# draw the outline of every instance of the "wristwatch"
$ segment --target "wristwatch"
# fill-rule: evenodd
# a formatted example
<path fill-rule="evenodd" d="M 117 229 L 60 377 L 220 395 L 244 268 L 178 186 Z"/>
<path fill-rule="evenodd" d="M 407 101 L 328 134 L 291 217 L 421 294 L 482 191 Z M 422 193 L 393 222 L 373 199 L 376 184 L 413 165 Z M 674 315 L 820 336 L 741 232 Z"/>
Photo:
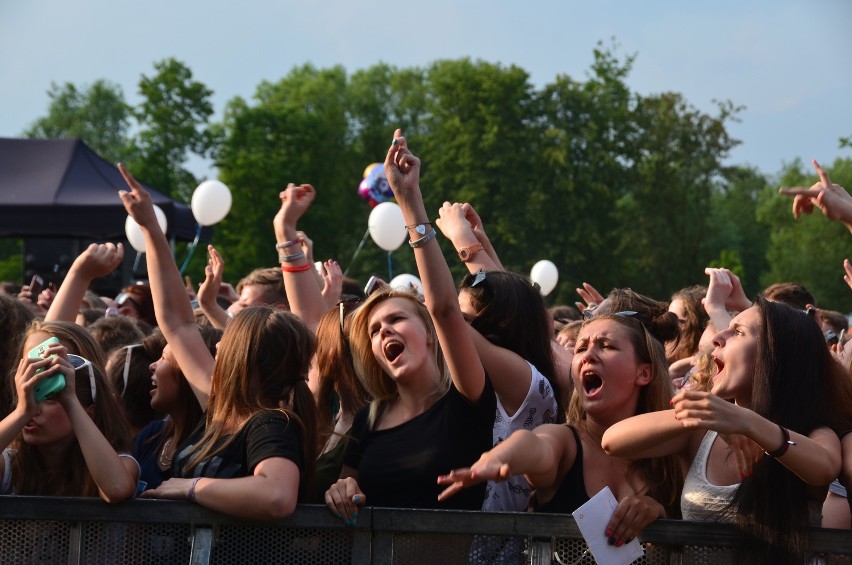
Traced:
<path fill-rule="evenodd" d="M 462 262 L 468 262 L 472 258 L 474 254 L 483 249 L 483 244 L 477 242 L 468 246 L 458 249 L 458 256 Z"/>

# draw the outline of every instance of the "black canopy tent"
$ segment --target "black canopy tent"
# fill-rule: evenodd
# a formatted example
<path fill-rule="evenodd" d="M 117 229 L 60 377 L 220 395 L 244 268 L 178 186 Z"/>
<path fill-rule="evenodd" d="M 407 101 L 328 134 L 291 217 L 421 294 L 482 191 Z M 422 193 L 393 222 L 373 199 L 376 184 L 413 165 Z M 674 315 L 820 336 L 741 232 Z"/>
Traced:
<path fill-rule="evenodd" d="M 126 242 L 125 225 L 127 214 L 117 193 L 127 187 L 117 168 L 100 157 L 80 139 L 55 140 L 0 138 L 0 237 L 22 238 L 24 242 L 24 282 L 36 273 L 43 275 L 45 279 L 58 284 L 76 256 L 91 242 L 125 241 L 125 262 L 123 268 L 106 278 L 96 281 L 95 289 L 113 293 L 135 275 L 132 270 L 134 251 Z M 143 184 L 151 194 L 154 203 L 162 209 L 167 219 L 167 236 L 172 240 L 191 241 L 195 236 L 196 224 L 190 208 Z M 202 239 L 207 240 L 210 233 L 202 233 Z"/>
<path fill-rule="evenodd" d="M 118 190 L 126 189 L 126 185 L 117 168 L 100 157 L 80 139 L 52 140 L 0 138 L 0 237 L 25 237 L 83 238 L 105 240 L 124 240 L 126 212 L 117 194 Z M 167 237 L 180 240 L 193 240 L 196 225 L 189 207 L 145 186 L 150 193 L 155 204 L 162 208 L 167 219 Z"/>

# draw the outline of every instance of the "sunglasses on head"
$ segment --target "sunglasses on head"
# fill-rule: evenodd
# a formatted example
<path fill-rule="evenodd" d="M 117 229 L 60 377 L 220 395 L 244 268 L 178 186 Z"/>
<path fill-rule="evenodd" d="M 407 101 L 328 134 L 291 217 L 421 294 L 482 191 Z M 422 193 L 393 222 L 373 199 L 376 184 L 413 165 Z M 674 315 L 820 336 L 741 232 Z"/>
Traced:
<path fill-rule="evenodd" d="M 359 298 L 349 298 L 351 299 L 342 300 L 338 302 L 339 312 L 339 324 L 341 333 L 345 335 L 344 323 L 347 314 L 346 310 L 346 306 L 355 306 L 359 305 L 363 300 Z"/>
<path fill-rule="evenodd" d="M 141 306 L 138 301 L 133 298 L 127 293 L 121 293 L 116 297 L 115 301 L 118 307 L 121 307 L 128 302 L 134 306 L 138 311 L 141 311 Z"/>
<path fill-rule="evenodd" d="M 130 364 L 132 357 L 132 353 L 133 349 L 138 347 L 142 347 L 142 344 L 134 344 L 125 346 L 126 352 L 123 370 L 123 387 L 120 396 L 123 397 L 126 391 L 128 384 L 128 380 L 130 368 Z"/>
<path fill-rule="evenodd" d="M 68 361 L 74 366 L 75 372 L 85 367 L 88 367 L 88 372 L 91 394 L 93 403 L 96 399 L 96 384 L 92 362 L 80 356 L 73 354 L 67 354 Z"/>

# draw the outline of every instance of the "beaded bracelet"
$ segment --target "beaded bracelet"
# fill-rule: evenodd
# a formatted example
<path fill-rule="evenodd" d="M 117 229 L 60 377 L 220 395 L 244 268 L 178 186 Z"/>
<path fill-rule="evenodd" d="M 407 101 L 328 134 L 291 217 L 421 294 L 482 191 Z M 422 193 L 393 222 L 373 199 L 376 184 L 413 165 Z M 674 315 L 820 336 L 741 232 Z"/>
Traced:
<path fill-rule="evenodd" d="M 798 444 L 796 442 L 791 440 L 789 431 L 785 428 L 779 424 L 778 428 L 779 427 L 783 435 L 783 442 L 781 446 L 777 449 L 771 452 L 763 450 L 767 456 L 777 459 L 785 454 L 791 445 L 794 446 Z"/>
<path fill-rule="evenodd" d="M 282 272 L 292 273 L 296 273 L 305 272 L 311 269 L 312 265 L 310 263 L 306 263 L 298 266 L 294 266 L 282 265 L 281 268 Z"/>
<path fill-rule="evenodd" d="M 288 262 L 292 262 L 300 259 L 305 258 L 304 252 L 301 252 L 289 255 L 285 255 L 279 250 L 278 258 L 280 263 Z"/>
<path fill-rule="evenodd" d="M 409 240 L 409 245 L 413 248 L 417 248 L 421 247 L 436 237 L 437 232 L 433 229 L 432 231 L 420 238 L 416 240 Z"/>
<path fill-rule="evenodd" d="M 301 243 L 301 238 L 297 238 L 292 240 L 286 241 L 282 243 L 276 243 L 275 248 L 277 249 L 281 249 L 295 245 Z"/>

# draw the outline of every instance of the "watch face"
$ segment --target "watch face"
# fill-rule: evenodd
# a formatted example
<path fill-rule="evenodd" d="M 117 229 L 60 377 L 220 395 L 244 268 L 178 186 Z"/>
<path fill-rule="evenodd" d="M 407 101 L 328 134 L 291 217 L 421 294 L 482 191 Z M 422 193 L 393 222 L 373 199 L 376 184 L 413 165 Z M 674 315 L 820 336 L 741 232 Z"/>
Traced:
<path fill-rule="evenodd" d="M 463 261 L 467 261 L 470 257 L 470 253 L 468 249 L 466 248 L 462 248 L 458 253 L 461 260 Z"/>

